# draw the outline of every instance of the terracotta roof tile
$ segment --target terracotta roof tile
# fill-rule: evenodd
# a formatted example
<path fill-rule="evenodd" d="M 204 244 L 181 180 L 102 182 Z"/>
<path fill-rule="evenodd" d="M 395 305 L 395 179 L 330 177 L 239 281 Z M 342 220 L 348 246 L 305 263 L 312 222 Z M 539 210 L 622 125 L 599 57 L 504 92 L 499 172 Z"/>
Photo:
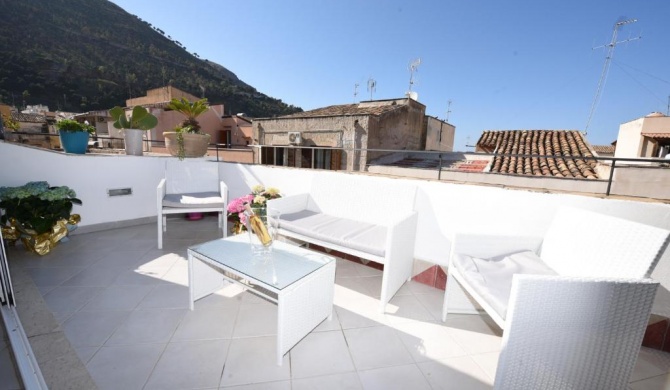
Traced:
<path fill-rule="evenodd" d="M 598 153 L 601 154 L 599 153 L 613 154 L 615 151 L 615 146 L 613 145 L 592 145 L 593 150 Z"/>
<path fill-rule="evenodd" d="M 595 170 L 596 164 L 595 160 L 585 160 L 576 157 L 593 157 L 593 153 L 589 148 L 581 133 L 577 131 L 559 130 L 512 130 L 510 131 L 484 131 L 477 144 L 478 149 L 489 153 L 508 154 L 537 155 L 537 157 L 515 157 L 509 156 L 495 157 L 492 162 L 490 172 L 522 175 L 598 179 Z"/>
<path fill-rule="evenodd" d="M 407 104 L 399 104 L 394 101 L 372 101 L 370 102 L 363 102 L 356 104 L 333 105 L 308 111 L 282 116 L 279 118 L 305 118 L 316 117 L 339 116 L 373 115 L 378 116 L 388 112 L 407 107 Z"/>
<path fill-rule="evenodd" d="M 642 135 L 646 137 L 655 138 L 670 138 L 670 133 L 644 133 L 643 131 Z"/>
<path fill-rule="evenodd" d="M 46 116 L 42 114 L 29 114 L 12 111 L 11 114 L 12 119 L 21 122 L 29 122 L 38 123 L 45 122 L 46 120 Z"/>

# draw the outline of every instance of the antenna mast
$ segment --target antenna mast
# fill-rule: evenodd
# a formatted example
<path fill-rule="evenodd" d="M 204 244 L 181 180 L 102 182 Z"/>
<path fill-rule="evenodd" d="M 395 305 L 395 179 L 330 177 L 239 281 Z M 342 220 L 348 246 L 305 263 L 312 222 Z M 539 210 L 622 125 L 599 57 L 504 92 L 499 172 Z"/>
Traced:
<path fill-rule="evenodd" d="M 414 74 L 417 70 L 418 72 L 418 67 L 421 63 L 421 59 L 417 58 L 411 62 L 410 63 L 408 67 L 410 72 L 409 87 L 409 93 L 411 93 L 413 84 L 414 84 Z"/>
<path fill-rule="evenodd" d="M 614 24 L 612 38 L 609 44 L 599 46 L 592 49 L 593 50 L 607 47 L 607 53 L 601 75 L 587 121 L 585 128 L 585 135 L 588 135 L 588 129 L 594 113 L 599 101 L 601 93 L 604 88 L 609 68 L 614 52 L 616 45 L 636 40 L 641 39 L 641 36 L 625 39 L 627 40 L 617 41 L 618 29 L 624 25 L 631 24 L 637 22 L 637 19 L 630 19 L 621 21 Z"/>
<path fill-rule="evenodd" d="M 370 93 L 370 100 L 373 100 L 373 94 L 376 90 L 376 81 L 371 77 L 370 77 L 367 82 L 367 89 Z"/>
<path fill-rule="evenodd" d="M 451 103 L 452 105 L 452 100 L 448 100 L 448 105 L 446 113 L 446 117 L 445 122 L 448 122 L 450 113 L 453 112 L 450 109 Z"/>
<path fill-rule="evenodd" d="M 355 83 L 354 90 L 354 103 L 356 103 L 358 92 L 359 83 Z"/>

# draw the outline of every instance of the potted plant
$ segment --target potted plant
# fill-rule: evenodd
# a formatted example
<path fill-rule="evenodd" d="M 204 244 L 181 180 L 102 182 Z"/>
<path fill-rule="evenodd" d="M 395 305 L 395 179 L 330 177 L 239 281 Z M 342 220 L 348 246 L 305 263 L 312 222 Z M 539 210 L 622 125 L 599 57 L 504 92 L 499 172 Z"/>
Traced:
<path fill-rule="evenodd" d="M 89 135 L 95 132 L 95 128 L 87 123 L 81 123 L 72 119 L 64 119 L 56 123 L 56 127 L 58 128 L 61 145 L 66 153 L 85 154 L 88 146 Z"/>
<path fill-rule="evenodd" d="M 132 110 L 130 118 L 126 117 L 126 112 L 123 108 L 116 106 L 110 110 L 110 114 L 114 121 L 113 126 L 118 129 L 122 129 L 124 133 L 125 150 L 127 155 L 143 156 L 143 150 L 142 143 L 144 132 L 153 128 L 157 125 L 158 121 L 155 116 L 149 113 L 147 109 L 141 106 L 135 106 Z"/>
<path fill-rule="evenodd" d="M 164 132 L 165 142 L 166 147 L 171 155 L 179 157 L 180 161 L 187 157 L 201 157 L 206 154 L 210 139 L 210 135 L 205 133 L 200 132 L 201 128 L 199 123 L 196 119 L 197 117 L 208 110 L 209 106 L 206 98 L 191 102 L 183 97 L 180 99 L 173 98 L 166 108 L 176 111 L 184 115 L 187 118 L 172 132 Z"/>
<path fill-rule="evenodd" d="M 76 193 L 67 186 L 52 187 L 45 181 L 39 182 L 30 182 L 20 187 L 0 187 L 0 207 L 5 211 L 0 218 L 0 225 L 4 237 L 10 241 L 15 241 L 20 238 L 27 249 L 41 255 L 45 255 L 60 241 L 64 239 L 80 220 L 80 215 L 71 213 L 74 204 L 81 205 L 81 200 L 76 197 Z"/>

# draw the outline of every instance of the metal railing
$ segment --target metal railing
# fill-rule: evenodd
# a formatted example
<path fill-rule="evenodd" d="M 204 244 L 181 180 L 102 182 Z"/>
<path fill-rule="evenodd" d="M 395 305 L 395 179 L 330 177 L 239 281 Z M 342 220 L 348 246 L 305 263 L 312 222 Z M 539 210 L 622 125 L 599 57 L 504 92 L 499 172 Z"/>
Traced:
<path fill-rule="evenodd" d="M 247 163 L 296 167 L 315 169 L 329 169 L 351 171 L 366 171 L 372 166 L 391 166 L 395 163 L 409 157 L 431 161 L 435 161 L 434 167 L 426 165 L 418 169 L 434 169 L 437 173 L 437 179 L 442 180 L 443 171 L 459 171 L 450 167 L 455 163 L 464 161 L 483 160 L 492 161 L 496 158 L 526 158 L 541 159 L 594 161 L 609 169 L 605 194 L 609 197 L 611 193 L 615 170 L 622 168 L 656 166 L 654 167 L 670 168 L 670 159 L 656 158 L 636 158 L 569 156 L 465 152 L 455 152 L 412 150 L 319 147 L 294 145 L 286 146 L 271 146 L 259 145 L 243 146 L 220 143 L 211 143 L 208 149 L 215 153 L 216 161 L 225 162 L 222 156 L 226 151 L 253 153 L 251 161 L 243 161 Z M 5 131 L 5 140 L 12 142 L 26 143 L 31 138 L 59 137 L 57 134 L 47 133 L 12 132 Z M 91 145 L 100 150 L 108 149 L 106 145 L 119 146 L 113 149 L 123 149 L 124 138 L 97 135 L 91 138 Z M 340 165 L 334 168 L 331 163 L 325 168 L 325 154 L 330 153 L 331 159 L 335 151 L 339 154 Z M 146 150 L 165 147 L 165 141 L 143 140 Z M 268 158 L 263 150 L 272 150 L 273 162 L 262 161 Z M 530 175 L 504 173 L 497 173 L 525 177 L 537 177 Z M 292 150 L 293 161 L 289 161 L 288 150 Z M 598 180 L 603 181 L 605 178 L 595 179 L 571 178 L 567 179 Z M 544 178 L 565 179 L 560 177 L 550 176 L 539 176 Z M 309 165 L 303 166 L 303 157 Z M 277 156 L 281 156 L 282 162 L 278 163 Z M 309 151 L 306 157 L 304 151 Z M 323 154 L 319 160 L 319 153 Z"/>

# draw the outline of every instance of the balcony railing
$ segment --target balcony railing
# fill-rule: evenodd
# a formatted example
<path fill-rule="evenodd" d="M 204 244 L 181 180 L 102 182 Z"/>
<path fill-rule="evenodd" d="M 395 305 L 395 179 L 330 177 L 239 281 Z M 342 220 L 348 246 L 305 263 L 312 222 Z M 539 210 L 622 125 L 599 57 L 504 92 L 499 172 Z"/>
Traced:
<path fill-rule="evenodd" d="M 319 147 L 293 145 L 287 146 L 267 146 L 263 145 L 243 146 L 218 143 L 211 143 L 209 155 L 221 162 L 234 162 L 316 169 L 355 171 L 390 174 L 395 176 L 416 177 L 440 180 L 450 180 L 518 187 L 525 187 L 593 193 L 604 195 L 623 195 L 670 199 L 670 159 L 652 158 L 588 157 L 551 156 L 541 155 L 464 152 L 444 152 L 440 151 Z M 593 179 L 525 174 L 503 173 L 496 172 L 503 180 L 487 180 L 493 177 L 486 168 L 494 158 L 525 159 L 553 159 L 565 161 L 596 162 L 598 177 Z M 59 145 L 56 134 L 19 132 L 4 132 L 7 141 L 60 150 L 53 145 Z M 111 152 L 120 153 L 124 146 L 123 138 L 104 136 L 93 136 L 90 142 L 90 149 L 100 153 Z M 144 151 L 160 154 L 168 154 L 163 141 L 145 140 Z M 636 195 L 640 185 L 657 188 L 650 194 Z M 628 188 L 624 191 L 613 191 L 617 183 Z M 547 179 L 555 183 L 547 188 Z M 566 184 L 565 180 L 577 183 Z"/>

